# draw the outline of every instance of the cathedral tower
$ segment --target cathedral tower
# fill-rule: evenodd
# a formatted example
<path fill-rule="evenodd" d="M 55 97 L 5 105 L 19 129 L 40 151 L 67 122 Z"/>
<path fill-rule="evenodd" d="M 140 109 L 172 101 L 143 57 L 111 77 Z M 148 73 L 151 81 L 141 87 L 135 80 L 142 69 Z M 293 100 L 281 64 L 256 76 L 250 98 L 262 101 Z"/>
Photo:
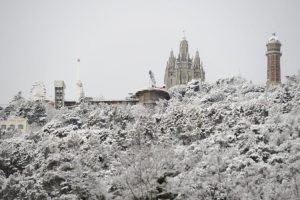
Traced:
<path fill-rule="evenodd" d="M 183 37 L 183 39 L 180 43 L 180 51 L 178 56 L 178 60 L 181 61 L 187 61 L 191 58 L 189 58 L 188 47 L 188 43 L 185 37 Z"/>
<path fill-rule="evenodd" d="M 267 85 L 280 84 L 281 82 L 281 75 L 280 62 L 280 58 L 282 54 L 280 51 L 281 45 L 280 41 L 277 38 L 274 32 L 271 37 L 269 39 L 266 45 L 267 47 L 266 55 L 267 57 Z"/>
<path fill-rule="evenodd" d="M 171 50 L 169 58 L 167 62 L 167 64 L 165 74 L 164 81 L 166 88 L 169 88 L 175 85 L 184 84 L 185 84 L 194 79 L 205 81 L 205 72 L 204 72 L 202 63 L 200 60 L 199 52 L 197 51 L 194 59 L 190 58 L 188 46 L 188 42 L 184 36 L 181 42 L 180 41 L 179 53 L 177 59 L 174 55 L 173 50 Z"/>
<path fill-rule="evenodd" d="M 193 61 L 193 79 L 199 79 L 203 81 L 205 81 L 205 73 L 203 67 L 203 63 L 201 62 L 200 61 L 199 51 L 197 49 L 195 57 Z"/>

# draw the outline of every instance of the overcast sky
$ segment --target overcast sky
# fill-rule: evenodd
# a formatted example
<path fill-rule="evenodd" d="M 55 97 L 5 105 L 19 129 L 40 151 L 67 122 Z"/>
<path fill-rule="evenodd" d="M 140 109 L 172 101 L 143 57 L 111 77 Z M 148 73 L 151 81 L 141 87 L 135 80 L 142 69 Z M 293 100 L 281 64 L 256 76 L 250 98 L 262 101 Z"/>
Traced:
<path fill-rule="evenodd" d="M 163 0 L 153 0 L 149 1 L 137 0 L 106 0 L 0 0 L 0 67 L 1 71 L 0 88 L 0 105 L 9 102 L 14 94 L 21 90 L 25 97 L 29 97 L 30 88 L 35 81 L 42 81 L 46 85 L 47 95 L 53 97 L 54 92 L 53 85 L 54 80 L 64 80 L 66 84 L 66 99 L 76 99 L 76 61 L 80 57 L 80 77 L 84 86 L 86 96 L 98 97 L 103 96 L 107 99 L 122 99 L 130 93 L 149 86 L 149 68 L 153 71 L 159 85 L 163 85 L 163 80 L 166 64 L 171 48 L 177 56 L 184 29 L 189 43 L 189 52 L 193 56 L 198 48 L 206 73 L 206 81 L 213 82 L 220 78 L 232 77 L 239 74 L 249 80 L 262 84 L 266 82 L 266 41 L 274 31 L 282 44 L 282 56 L 281 60 L 282 80 L 287 75 L 296 74 L 300 67 L 300 21 L 300 0 L 294 0 Z"/>

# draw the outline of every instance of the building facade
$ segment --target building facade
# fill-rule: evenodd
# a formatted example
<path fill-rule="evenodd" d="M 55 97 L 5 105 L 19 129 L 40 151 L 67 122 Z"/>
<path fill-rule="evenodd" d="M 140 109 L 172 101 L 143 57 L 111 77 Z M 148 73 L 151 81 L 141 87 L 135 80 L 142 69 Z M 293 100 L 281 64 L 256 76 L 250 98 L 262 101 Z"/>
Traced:
<path fill-rule="evenodd" d="M 177 59 L 174 55 L 173 50 L 171 50 L 169 58 L 167 62 L 165 73 L 164 81 L 166 88 L 169 88 L 176 85 L 185 84 L 194 79 L 198 80 L 205 81 L 205 70 L 204 72 L 202 61 L 201 63 L 199 53 L 197 50 L 194 59 L 190 58 L 188 47 L 188 42 L 185 37 L 184 37 L 180 43 L 180 47 L 178 56 Z"/>
<path fill-rule="evenodd" d="M 56 109 L 58 109 L 64 106 L 65 98 L 64 99 L 65 95 L 65 85 L 64 81 L 60 80 L 58 80 L 54 82 L 55 95 L 54 104 Z"/>
<path fill-rule="evenodd" d="M 270 86 L 268 85 L 280 84 L 281 82 L 281 73 L 280 58 L 282 54 L 280 50 L 281 48 L 281 44 L 277 37 L 276 36 L 274 32 L 271 37 L 269 39 L 266 45 L 267 47 L 266 55 L 267 57 L 267 85 Z"/>
<path fill-rule="evenodd" d="M 6 120 L 0 121 L 0 129 L 3 130 L 15 130 L 19 132 L 25 133 L 28 130 L 29 126 L 27 122 L 27 119 L 19 117 L 13 117 L 15 118 L 10 118 Z"/>

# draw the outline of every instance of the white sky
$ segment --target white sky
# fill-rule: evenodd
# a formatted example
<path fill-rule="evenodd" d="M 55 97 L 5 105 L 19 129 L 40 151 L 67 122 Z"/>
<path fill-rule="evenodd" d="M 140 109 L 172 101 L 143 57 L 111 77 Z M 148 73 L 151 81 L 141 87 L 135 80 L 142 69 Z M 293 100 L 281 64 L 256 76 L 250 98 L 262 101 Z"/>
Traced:
<path fill-rule="evenodd" d="M 67 86 L 66 93 L 68 99 L 76 99 L 76 60 L 80 57 L 80 78 L 84 85 L 86 95 L 94 97 L 103 95 L 107 99 L 115 98 L 122 99 L 129 93 L 147 87 L 149 83 L 148 70 L 152 70 L 156 77 L 158 85 L 162 85 L 166 63 L 171 47 L 177 57 L 182 31 L 185 30 L 191 56 L 198 48 L 206 73 L 207 82 L 213 82 L 220 78 L 231 77 L 238 74 L 256 83 L 266 83 L 266 42 L 272 32 L 276 32 L 278 37 L 282 44 L 282 80 L 287 75 L 296 74 L 300 67 L 299 51 L 300 45 L 300 0 L 294 0 L 180 0 L 153 0 L 149 1 L 137 0 L 106 0 L 0 0 L 0 68 L 1 72 L 0 87 L 0 104 L 6 104 L 20 89 L 27 98 L 32 85 L 35 81 L 42 81 L 46 86 L 48 96 L 53 96 L 53 81 L 59 79 L 64 80 Z"/>

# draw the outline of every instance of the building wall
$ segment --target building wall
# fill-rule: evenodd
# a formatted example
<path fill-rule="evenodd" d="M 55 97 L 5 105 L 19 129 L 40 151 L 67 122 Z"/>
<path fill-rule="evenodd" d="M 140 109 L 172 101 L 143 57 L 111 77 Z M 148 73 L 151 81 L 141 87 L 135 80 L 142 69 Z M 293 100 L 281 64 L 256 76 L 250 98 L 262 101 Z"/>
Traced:
<path fill-rule="evenodd" d="M 27 119 L 23 118 L 15 117 L 17 118 L 12 118 L 5 120 L 0 121 L 0 129 L 2 130 L 6 130 L 13 129 L 21 132 L 24 133 L 28 130 L 29 126 L 27 122 Z"/>
<path fill-rule="evenodd" d="M 267 58 L 267 85 L 280 84 L 281 82 L 281 72 L 280 59 L 281 55 L 282 55 L 280 50 L 281 48 L 281 44 L 280 42 L 275 35 L 274 33 L 269 39 L 266 46 L 267 46 L 267 50 L 266 54 Z"/>
<path fill-rule="evenodd" d="M 64 81 L 58 80 L 54 82 L 55 94 L 55 99 L 54 104 L 56 109 L 58 109 L 64 106 L 64 102 L 65 102 L 64 98 L 65 94 L 65 85 Z"/>
<path fill-rule="evenodd" d="M 168 92 L 164 90 L 152 88 L 148 89 L 147 89 L 139 91 L 136 94 L 137 99 L 138 97 L 138 102 L 145 105 L 155 105 L 157 101 L 161 100 L 159 99 L 164 99 L 169 100 L 170 98 L 170 96 Z"/>

